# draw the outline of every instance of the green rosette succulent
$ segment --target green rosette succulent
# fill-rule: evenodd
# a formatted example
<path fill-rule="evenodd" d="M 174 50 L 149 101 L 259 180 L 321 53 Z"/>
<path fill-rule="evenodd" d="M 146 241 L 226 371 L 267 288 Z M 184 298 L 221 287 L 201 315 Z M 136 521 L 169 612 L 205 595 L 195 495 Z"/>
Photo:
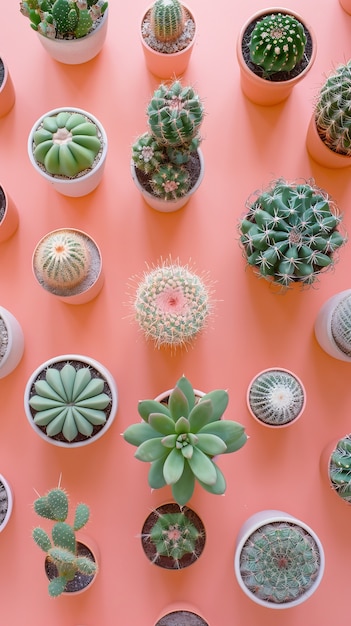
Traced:
<path fill-rule="evenodd" d="M 44 117 L 41 127 L 34 132 L 33 139 L 33 152 L 35 160 L 44 166 L 47 172 L 52 175 L 57 175 L 72 178 L 93 166 L 94 161 L 102 147 L 101 141 L 98 136 L 96 125 L 80 113 L 62 111 L 57 114 Z"/>
<path fill-rule="evenodd" d="M 104 379 L 93 377 L 89 367 L 76 368 L 68 362 L 60 369 L 50 365 L 46 370 L 44 378 L 34 382 L 35 394 L 30 397 L 29 402 L 30 407 L 35 411 L 34 422 L 38 427 L 44 427 L 48 438 L 61 434 L 67 442 L 72 442 L 79 434 L 89 438 L 93 432 L 94 426 L 102 426 L 106 421 L 106 408 L 110 402 L 110 398 L 104 391 Z"/>
<path fill-rule="evenodd" d="M 243 426 L 237 422 L 221 419 L 228 403 L 228 393 L 224 390 L 217 390 L 207 393 L 197 401 L 193 387 L 184 375 L 178 381 L 170 394 L 167 404 L 153 400 L 146 400 L 139 402 L 138 411 L 143 421 L 128 427 L 123 434 L 124 440 L 137 447 L 135 456 L 138 460 L 151 463 L 148 478 L 151 489 L 158 489 L 171 484 L 174 499 L 181 506 L 185 505 L 192 496 L 196 481 L 207 491 L 213 494 L 223 494 L 226 489 L 225 477 L 213 459 L 220 454 L 235 452 L 245 444 L 247 439 Z"/>
<path fill-rule="evenodd" d="M 329 75 L 322 86 L 315 102 L 315 118 L 317 130 L 322 140 L 327 147 L 338 154 L 347 156 L 351 156 L 351 60 L 348 63 L 339 65 L 334 72 Z"/>
<path fill-rule="evenodd" d="M 20 2 L 20 11 L 24 16 L 29 18 L 31 27 L 42 35 L 52 39 L 59 38 L 80 38 L 85 36 L 93 30 L 94 24 L 104 13 L 108 7 L 108 3 L 101 0 L 28 0 Z"/>

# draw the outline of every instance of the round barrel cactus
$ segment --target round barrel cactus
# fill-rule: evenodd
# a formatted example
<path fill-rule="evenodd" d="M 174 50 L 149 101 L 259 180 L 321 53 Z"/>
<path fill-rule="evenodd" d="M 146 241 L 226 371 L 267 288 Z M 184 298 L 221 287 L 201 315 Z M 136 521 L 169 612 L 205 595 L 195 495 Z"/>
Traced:
<path fill-rule="evenodd" d="M 185 13 L 182 5 L 179 0 L 156 0 L 151 9 L 151 28 L 155 36 L 159 41 L 166 42 L 173 42 L 180 36 L 184 29 Z"/>
<path fill-rule="evenodd" d="M 265 424 L 275 426 L 280 426 L 293 422 L 301 413 L 305 404 L 305 391 L 301 383 L 297 377 L 291 373 L 282 369 L 269 369 L 256 376 L 250 385 L 248 391 L 248 401 L 251 411 L 258 420 Z"/>
<path fill-rule="evenodd" d="M 45 285 L 52 289 L 71 289 L 82 283 L 86 277 L 89 271 L 91 255 L 85 237 L 81 234 L 72 230 L 59 230 L 48 234 L 44 239 L 40 241 L 36 249 L 34 262 L 36 271 L 38 275 Z"/>
<path fill-rule="evenodd" d="M 326 146 L 335 152 L 342 155 L 351 156 L 351 60 L 348 63 L 339 65 L 334 72 L 329 75 L 322 86 L 315 102 L 315 116 L 316 126 L 319 134 Z"/>
<path fill-rule="evenodd" d="M 342 499 L 351 504 L 351 437 L 349 434 L 337 441 L 337 444 L 330 457 L 329 474 L 330 481 L 333 488 Z"/>
<path fill-rule="evenodd" d="M 101 141 L 98 135 L 96 125 L 90 120 L 80 113 L 62 111 L 55 115 L 44 117 L 41 126 L 33 135 L 33 152 L 35 160 L 44 167 L 49 174 L 72 178 L 93 166 L 94 161 L 102 147 Z"/>
<path fill-rule="evenodd" d="M 351 296 L 345 296 L 335 308 L 332 314 L 331 321 L 331 334 L 337 346 L 343 353 L 349 357 L 351 356 Z"/>

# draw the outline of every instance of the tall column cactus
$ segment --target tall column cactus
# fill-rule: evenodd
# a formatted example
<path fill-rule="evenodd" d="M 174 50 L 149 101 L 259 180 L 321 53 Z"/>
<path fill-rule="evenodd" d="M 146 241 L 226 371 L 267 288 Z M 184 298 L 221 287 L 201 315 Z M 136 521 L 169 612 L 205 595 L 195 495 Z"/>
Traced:
<path fill-rule="evenodd" d="M 179 0 L 156 0 L 151 9 L 151 28 L 155 36 L 159 41 L 166 42 L 173 42 L 180 36 L 184 29 L 185 15 L 183 7 Z"/>
<path fill-rule="evenodd" d="M 317 131 L 325 145 L 333 151 L 342 155 L 351 156 L 351 60 L 348 63 L 339 65 L 325 80 L 316 99 L 314 112 Z"/>

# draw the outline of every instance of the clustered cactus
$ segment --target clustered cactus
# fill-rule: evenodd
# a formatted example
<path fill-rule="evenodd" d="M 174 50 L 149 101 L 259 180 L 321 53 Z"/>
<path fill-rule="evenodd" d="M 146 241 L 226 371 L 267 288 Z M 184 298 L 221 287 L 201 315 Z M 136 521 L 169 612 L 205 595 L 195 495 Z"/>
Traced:
<path fill-rule="evenodd" d="M 103 15 L 107 8 L 108 3 L 101 0 L 26 0 L 20 2 L 20 12 L 25 16 L 29 18 L 31 27 L 36 31 L 45 36 L 52 39 L 59 38 L 80 38 L 85 36 L 93 30 L 95 22 Z"/>
<path fill-rule="evenodd" d="M 251 60 L 262 68 L 266 76 L 279 72 L 290 72 L 302 59 L 304 54 L 306 42 L 306 37 L 303 26 L 296 18 L 291 15 L 279 13 L 275 13 L 264 17 L 257 22 L 252 32 L 249 47 Z"/>
<path fill-rule="evenodd" d="M 346 435 L 338 441 L 336 446 L 331 455 L 329 467 L 329 476 L 332 487 L 342 499 L 351 504 L 351 435 Z"/>
<path fill-rule="evenodd" d="M 84 236 L 78 232 L 62 229 L 64 230 L 54 231 L 41 240 L 38 245 L 35 252 L 35 268 L 38 276 L 49 289 L 73 289 L 84 282 L 89 270 L 91 257 L 90 251 Z"/>
<path fill-rule="evenodd" d="M 106 409 L 110 402 L 110 398 L 104 391 L 104 380 L 93 376 L 89 367 L 77 368 L 67 361 L 61 369 L 51 366 L 46 369 L 44 378 L 34 383 L 35 394 L 30 397 L 29 404 L 34 411 L 34 423 L 40 427 L 44 427 L 47 436 L 52 437 L 61 434 L 67 442 L 71 442 L 80 434 L 86 437 L 90 437 L 95 426 L 102 426 L 106 421 Z"/>
<path fill-rule="evenodd" d="M 342 220 L 337 208 L 326 192 L 307 182 L 300 184 L 287 182 L 282 179 L 272 182 L 265 191 L 258 193 L 254 200 L 249 199 L 246 205 L 248 210 L 239 223 L 240 240 L 248 263 L 256 269 L 259 276 L 285 288 L 296 282 L 306 285 L 312 284 L 321 272 L 333 267 L 336 251 L 346 242 L 346 238 L 339 232 L 338 227 Z"/>
<path fill-rule="evenodd" d="M 187 266 L 183 266 L 170 260 L 159 265 L 144 273 L 142 280 L 138 284 L 133 304 L 135 318 L 146 338 L 153 340 L 158 348 L 163 347 L 175 349 L 185 346 L 194 339 L 205 328 L 211 309 L 210 291 L 203 280 Z"/>
<path fill-rule="evenodd" d="M 155 549 L 154 563 L 158 562 L 160 556 L 168 557 L 174 561 L 174 568 L 177 569 L 181 568 L 181 559 L 186 555 L 191 555 L 194 559 L 198 558 L 197 546 L 198 542 L 201 537 L 201 533 L 184 511 L 165 513 L 156 509 L 155 513 L 157 518 L 149 533 L 143 533 L 142 538 L 143 542 L 147 541 L 152 543 Z"/>
<path fill-rule="evenodd" d="M 198 95 L 191 86 L 183 87 L 180 81 L 176 80 L 169 85 L 161 84 L 155 91 L 147 108 L 148 124 L 149 130 L 137 138 L 132 147 L 132 159 L 136 168 L 147 175 L 150 187 L 155 195 L 166 200 L 174 200 L 185 195 L 190 187 L 191 181 L 186 165 L 197 150 L 201 142 L 199 131 L 204 115 L 204 108 Z"/>
<path fill-rule="evenodd" d="M 224 494 L 226 487 L 226 482 L 223 474 L 213 459 L 219 454 L 235 452 L 245 444 L 247 439 L 243 426 L 237 422 L 221 419 L 229 400 L 226 390 L 217 390 L 207 393 L 197 403 L 193 387 L 184 375 L 177 382 L 169 397 L 167 405 L 155 400 L 139 401 L 138 411 L 143 421 L 128 427 L 123 434 L 125 441 L 137 447 L 135 457 L 141 461 L 151 463 L 148 479 L 151 488 L 158 489 L 171 484 L 174 499 L 181 506 L 185 505 L 192 496 L 196 481 L 207 491 L 214 494 Z"/>
<path fill-rule="evenodd" d="M 346 356 L 351 357 L 351 296 L 348 295 L 343 298 L 334 309 L 331 319 L 331 334 L 337 346 Z"/>
<path fill-rule="evenodd" d="M 62 111 L 55 115 L 50 115 L 44 118 L 40 127 L 33 133 L 33 154 L 36 161 L 44 166 L 49 174 L 72 178 L 92 167 L 94 161 L 103 146 L 97 134 L 96 125 L 90 120 L 80 113 Z"/>
<path fill-rule="evenodd" d="M 185 17 L 184 8 L 179 0 L 156 0 L 151 9 L 151 29 L 157 39 L 163 42 L 173 42 L 180 36 L 184 29 Z"/>
<path fill-rule="evenodd" d="M 92 578 L 98 571 L 97 562 L 86 556 L 79 556 L 77 548 L 76 533 L 86 525 L 89 519 L 90 511 L 86 504 L 81 503 L 76 506 L 73 524 L 67 524 L 67 519 L 69 511 L 69 503 L 67 493 L 59 487 L 48 491 L 46 495 L 37 498 L 34 502 L 34 511 L 41 517 L 55 522 L 52 529 L 51 538 L 43 528 L 37 527 L 33 529 L 32 534 L 35 543 L 46 553 L 49 560 L 56 566 L 57 574 L 49 583 L 48 589 L 50 597 L 57 597 L 64 592 L 67 584 L 74 579 L 78 572 Z"/>
<path fill-rule="evenodd" d="M 302 527 L 281 521 L 264 525 L 257 529 L 244 544 L 240 557 L 240 571 L 242 579 L 247 588 L 258 598 L 276 604 L 286 603 L 294 601 L 310 589 L 318 575 L 320 562 L 320 555 L 318 547 L 313 537 Z"/>
<path fill-rule="evenodd" d="M 339 65 L 334 72 L 329 75 L 322 86 L 316 99 L 314 112 L 317 131 L 325 145 L 333 151 L 339 154 L 347 156 L 351 156 L 351 60 L 348 63 Z"/>
<path fill-rule="evenodd" d="M 261 373 L 254 379 L 250 386 L 248 394 L 248 399 L 251 410 L 257 419 L 266 424 L 277 426 L 287 424 L 296 419 L 300 414 L 303 408 L 305 401 L 305 395 L 304 390 L 299 380 L 292 373 L 278 369 L 272 369 Z"/>

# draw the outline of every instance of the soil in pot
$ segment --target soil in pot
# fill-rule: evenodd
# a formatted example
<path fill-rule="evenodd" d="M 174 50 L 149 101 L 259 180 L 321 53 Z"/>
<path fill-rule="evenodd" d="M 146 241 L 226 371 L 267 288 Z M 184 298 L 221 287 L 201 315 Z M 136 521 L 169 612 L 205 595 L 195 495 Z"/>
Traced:
<path fill-rule="evenodd" d="M 169 613 L 158 620 L 155 626 L 208 626 L 208 623 L 198 615 L 192 612 L 179 610 L 174 612 Z"/>
<path fill-rule="evenodd" d="M 1 58 L 0 59 L 0 90 L 3 83 L 5 74 L 5 69 L 4 64 Z"/>
<path fill-rule="evenodd" d="M 6 198 L 3 190 L 1 186 L 0 187 L 0 224 L 3 219 L 5 214 L 6 208 Z M 0 68 L 0 87 L 1 85 L 1 66 Z M 0 65 L 1 63 L 1 58 L 0 60 Z"/>
<path fill-rule="evenodd" d="M 184 8 L 185 16 L 185 24 L 183 32 L 175 41 L 167 42 L 159 41 L 153 34 L 150 23 L 151 7 L 144 16 L 141 26 L 141 34 L 146 44 L 151 48 L 157 52 L 167 54 L 174 54 L 183 50 L 189 46 L 195 35 L 195 23 L 191 14 L 185 6 Z"/>
<path fill-rule="evenodd" d="M 65 588 L 64 593 L 73 593 L 81 591 L 88 587 L 94 578 L 95 575 L 87 575 L 80 572 L 77 572 L 73 580 L 68 582 Z M 45 563 L 45 572 L 49 580 L 51 580 L 57 576 L 58 576 L 57 566 L 46 556 Z M 77 542 L 77 548 L 78 556 L 83 557 L 87 557 L 95 562 L 94 554 L 92 552 L 86 545 L 78 541 Z"/>
<path fill-rule="evenodd" d="M 7 515 L 9 503 L 7 490 L 5 486 L 2 482 L 0 479 L 0 529 Z"/>
<path fill-rule="evenodd" d="M 7 327 L 2 317 L 0 315 L 0 364 L 7 351 L 8 343 L 8 332 Z"/>
<path fill-rule="evenodd" d="M 198 180 L 200 175 L 201 166 L 200 159 L 198 152 L 194 152 L 190 154 L 189 159 L 184 165 L 190 177 L 190 184 L 188 192 L 194 187 Z M 149 193 L 156 196 L 154 197 L 156 198 L 160 197 L 154 194 L 151 186 L 149 182 L 150 178 L 150 175 L 143 172 L 135 166 L 135 173 L 138 180 L 141 186 Z"/>

